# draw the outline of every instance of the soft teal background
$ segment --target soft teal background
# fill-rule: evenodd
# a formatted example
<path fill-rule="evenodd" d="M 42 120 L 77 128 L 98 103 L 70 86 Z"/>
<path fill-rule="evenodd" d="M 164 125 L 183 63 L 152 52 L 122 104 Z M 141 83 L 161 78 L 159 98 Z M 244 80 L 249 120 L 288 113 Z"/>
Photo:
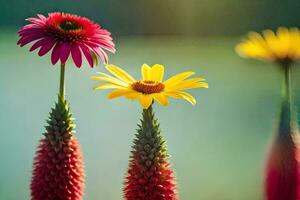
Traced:
<path fill-rule="evenodd" d="M 155 106 L 156 116 L 160 119 L 162 132 L 167 139 L 172 163 L 177 175 L 179 192 L 181 199 L 196 200 L 262 200 L 262 176 L 264 159 L 267 145 L 271 139 L 280 101 L 281 75 L 272 64 L 241 59 L 235 53 L 233 48 L 239 38 L 170 38 L 160 37 L 144 38 L 140 37 L 130 38 L 116 38 L 118 53 L 111 57 L 111 62 L 124 67 L 138 79 L 141 63 L 162 63 L 166 66 L 167 77 L 185 70 L 195 70 L 199 76 L 206 77 L 210 85 L 210 89 L 201 89 L 191 91 L 199 101 L 195 107 L 186 102 L 172 100 L 170 106 L 166 107 Z M 1 45 L 0 106 L 1 137 L 0 146 L 1 169 L 0 174 L 0 199 L 10 200 L 29 199 L 28 185 L 30 181 L 32 160 L 38 141 L 42 136 L 47 115 L 56 98 L 59 70 L 58 66 L 52 67 L 48 57 L 39 58 L 35 53 L 27 53 L 28 48 L 20 48 L 14 44 L 17 38 L 16 34 L 2 34 L 0 38 Z M 78 70 L 71 62 L 67 64 L 67 95 L 77 123 L 77 134 L 82 146 L 86 167 L 86 192 L 85 199 L 121 199 L 122 195 L 121 191 L 124 174 L 127 168 L 129 154 L 137 123 L 140 117 L 141 109 L 137 102 L 130 102 L 124 99 L 110 101 L 105 98 L 106 92 L 91 90 L 96 83 L 88 78 L 98 71 L 105 71 L 103 66 L 93 69 L 88 68 L 87 64 Z"/>
<path fill-rule="evenodd" d="M 182 200 L 263 200 L 262 182 L 265 155 L 275 129 L 280 100 L 281 74 L 273 64 L 239 58 L 234 51 L 234 47 L 240 40 L 240 35 L 252 30 L 260 31 L 266 28 L 275 28 L 279 26 L 299 26 L 300 4 L 298 0 L 281 1 L 277 0 L 225 0 L 221 1 L 201 0 L 154 0 L 150 1 L 132 0 L 125 1 L 119 0 L 102 1 L 98 0 L 75 1 L 63 0 L 59 1 L 15 0 L 6 1 L 0 0 L 0 161 L 0 200 L 20 200 L 29 199 L 29 187 L 32 165 L 32 159 L 39 141 L 42 135 L 48 114 L 55 101 L 58 87 L 59 66 L 51 66 L 49 55 L 41 58 L 35 53 L 28 53 L 29 47 L 21 48 L 17 46 L 17 29 L 26 23 L 25 18 L 58 10 L 87 16 L 100 23 L 112 32 L 117 50 L 116 55 L 110 55 L 110 62 L 124 68 L 138 78 L 141 64 L 146 63 L 150 64 L 160 63 L 165 65 L 166 77 L 188 70 L 193 70 L 200 76 L 207 78 L 210 88 L 190 91 L 199 100 L 195 107 L 182 100 L 171 100 L 170 106 L 166 107 L 155 106 L 156 115 L 161 123 L 162 132 L 168 142 L 169 152 L 172 156 L 171 161 L 177 177 L 179 194 Z M 66 75 L 67 95 L 77 123 L 77 136 L 81 143 L 86 165 L 86 191 L 85 200 L 99 199 L 112 200 L 122 199 L 122 182 L 127 168 L 130 149 L 141 113 L 141 109 L 137 102 L 130 102 L 124 99 L 106 100 L 106 91 L 93 91 L 92 88 L 96 83 L 88 78 L 98 71 L 106 72 L 103 65 L 91 70 L 86 63 L 81 69 L 77 69 L 72 62 L 68 62 Z M 298 93 L 294 92 L 296 103 L 300 105 L 299 97 L 300 71 L 295 67 L 293 74 L 293 82 Z"/>
<path fill-rule="evenodd" d="M 41 0 L 0 0 L 1 9 L 0 16 L 0 26 L 11 27 L 17 27 L 25 23 L 23 19 L 34 16 L 38 13 L 45 14 L 49 12 L 60 11 L 74 13 L 88 17 L 98 22 L 106 28 L 112 31 L 113 35 L 172 35 L 193 36 L 206 35 L 225 36 L 239 35 L 251 30 L 258 30 L 269 28 L 275 29 L 279 26 L 299 26 L 300 10 L 300 0 Z"/>

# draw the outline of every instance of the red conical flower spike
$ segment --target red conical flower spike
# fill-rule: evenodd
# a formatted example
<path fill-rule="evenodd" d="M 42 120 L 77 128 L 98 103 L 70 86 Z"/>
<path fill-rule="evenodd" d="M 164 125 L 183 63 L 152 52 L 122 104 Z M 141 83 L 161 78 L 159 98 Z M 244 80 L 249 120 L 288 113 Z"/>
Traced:
<path fill-rule="evenodd" d="M 77 140 L 73 135 L 74 123 L 67 103 L 63 98 L 59 97 L 59 101 L 52 110 L 46 128 L 45 138 L 41 140 L 34 160 L 33 173 L 31 184 L 31 200 L 81 200 L 83 195 L 84 185 L 84 170 L 82 156 L 79 144 Z"/>
<path fill-rule="evenodd" d="M 173 175 L 173 172 L 170 168 L 170 164 L 168 161 L 168 156 L 165 142 L 160 133 L 158 121 L 154 117 L 152 110 L 152 105 L 148 109 L 144 109 L 143 114 L 143 119 L 136 135 L 136 139 L 134 141 L 133 149 L 131 157 L 127 176 L 125 181 L 124 196 L 126 200 L 178 200 L 176 193 L 175 182 Z"/>
<path fill-rule="evenodd" d="M 288 102 L 283 102 L 278 133 L 271 147 L 269 157 L 267 161 L 266 175 L 265 184 L 265 190 L 266 200 L 300 200 L 300 167 L 299 163 L 300 155 L 300 151 L 298 143 L 299 135 L 297 128 L 290 125 L 290 107 Z"/>

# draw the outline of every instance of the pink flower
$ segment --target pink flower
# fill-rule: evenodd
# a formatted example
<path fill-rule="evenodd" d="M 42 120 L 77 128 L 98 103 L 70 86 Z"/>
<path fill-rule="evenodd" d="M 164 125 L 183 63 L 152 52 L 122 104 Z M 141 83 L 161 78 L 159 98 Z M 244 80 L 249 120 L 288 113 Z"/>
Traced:
<path fill-rule="evenodd" d="M 104 29 L 99 25 L 94 23 L 87 18 L 75 15 L 56 12 L 54 13 L 49 13 L 47 18 L 46 16 L 38 14 L 38 18 L 32 18 L 26 19 L 32 23 L 27 25 L 26 25 L 18 31 L 20 38 L 17 45 L 23 46 L 34 41 L 36 41 L 29 50 L 32 51 L 39 48 L 38 56 L 42 56 L 46 54 L 52 49 L 51 57 L 51 61 L 53 65 L 57 63 L 59 59 L 63 63 L 65 63 L 71 54 L 72 59 L 77 67 L 81 67 L 82 63 L 82 54 L 83 54 L 92 68 L 94 66 L 95 58 L 100 57 L 105 64 L 108 62 L 108 57 L 104 49 L 113 53 L 115 52 L 114 44 L 110 32 Z"/>

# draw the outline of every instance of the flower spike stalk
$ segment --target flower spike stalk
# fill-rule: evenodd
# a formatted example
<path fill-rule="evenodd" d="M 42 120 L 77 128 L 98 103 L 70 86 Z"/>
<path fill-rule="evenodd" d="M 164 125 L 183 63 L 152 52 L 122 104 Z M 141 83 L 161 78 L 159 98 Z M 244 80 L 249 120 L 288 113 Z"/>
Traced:
<path fill-rule="evenodd" d="M 143 110 L 143 117 L 135 138 L 131 157 L 130 157 L 128 173 L 124 185 L 124 197 L 128 200 L 177 200 L 175 179 L 173 175 L 173 172 L 170 168 L 170 164 L 168 160 L 169 155 L 167 154 L 166 143 L 160 132 L 158 120 L 154 116 L 152 109 L 152 105 L 148 108 Z"/>
<path fill-rule="evenodd" d="M 83 55 L 92 68 L 97 62 L 97 55 L 104 63 L 108 63 L 108 57 L 104 49 L 112 53 L 116 52 L 109 32 L 97 24 L 84 17 L 70 14 L 56 12 L 54 13 L 49 13 L 48 16 L 40 15 L 36 18 L 29 18 L 28 20 L 31 24 L 26 25 L 18 31 L 20 37 L 18 44 L 23 46 L 29 43 L 34 43 L 30 49 L 31 52 L 39 48 L 38 55 L 42 56 L 51 51 L 51 61 L 54 66 L 60 59 L 60 80 L 58 96 L 58 100 L 51 112 L 47 121 L 46 131 L 43 139 L 41 139 L 34 159 L 32 176 L 30 188 L 31 190 L 31 200 L 81 200 L 84 193 L 84 169 L 83 158 L 78 141 L 74 135 L 75 131 L 75 124 L 69 106 L 65 97 L 65 65 L 70 56 L 77 67 L 81 67 Z"/>
<path fill-rule="evenodd" d="M 208 84 L 206 83 L 204 78 L 189 78 L 196 73 L 189 71 L 180 73 L 164 81 L 164 65 L 156 64 L 151 67 L 144 63 L 141 68 L 142 79 L 136 81 L 132 76 L 122 69 L 113 65 L 107 65 L 106 68 L 112 75 L 99 72 L 100 76 L 93 76 L 91 79 L 102 82 L 93 89 L 114 89 L 108 95 L 109 100 L 119 97 L 124 97 L 130 100 L 138 100 L 143 110 L 142 118 L 132 148 L 128 169 L 123 188 L 124 196 L 125 200 L 178 200 L 174 174 L 171 168 L 168 160 L 169 156 L 166 147 L 166 143 L 160 132 L 158 120 L 154 116 L 152 109 L 153 102 L 157 102 L 163 106 L 168 106 L 170 96 L 176 99 L 183 99 L 195 105 L 197 100 L 190 94 L 184 91 L 185 90 L 196 88 L 208 88 Z"/>
<path fill-rule="evenodd" d="M 266 168 L 265 181 L 265 200 L 299 200 L 299 180 L 300 175 L 299 172 L 299 138 L 299 133 L 296 127 L 291 126 L 290 122 L 290 114 L 291 114 L 289 102 L 285 100 L 282 103 L 281 113 L 280 118 L 280 122 L 277 134 L 275 137 L 269 152 Z"/>
<path fill-rule="evenodd" d="M 62 95 L 58 95 L 58 101 L 52 110 L 48 119 L 46 129 L 45 138 L 41 139 L 34 159 L 32 180 L 31 181 L 31 200 L 64 200 L 68 199 L 73 200 L 81 200 L 84 192 L 84 168 L 83 159 L 79 143 L 74 134 L 75 125 L 67 102 Z"/>
<path fill-rule="evenodd" d="M 235 47 L 238 54 L 244 57 L 273 62 L 279 65 L 283 75 L 282 92 L 281 113 L 280 111 L 279 123 L 273 143 L 271 145 L 266 165 L 264 191 L 266 200 L 300 200 L 300 167 L 299 163 L 300 159 L 299 132 L 296 121 L 297 121 L 296 116 L 293 111 L 291 80 L 291 71 L 292 65 L 300 60 L 300 32 L 298 28 L 291 28 L 279 27 L 276 32 L 270 30 L 266 30 L 261 34 L 255 32 L 251 32 L 247 35 L 249 37 Z"/>
<path fill-rule="evenodd" d="M 63 200 L 67 199 L 74 200 L 81 200 L 84 192 L 84 169 L 83 158 L 78 141 L 74 135 L 75 124 L 68 104 L 65 98 L 65 86 L 64 82 L 65 78 L 65 63 L 61 63 L 60 78 L 58 101 L 50 113 L 46 128 L 45 138 L 40 140 L 40 143 L 34 160 L 33 173 L 31 184 L 31 200 L 54 200 L 59 199 Z"/>
<path fill-rule="evenodd" d="M 278 130 L 270 150 L 268 160 L 267 159 L 265 182 L 265 194 L 266 200 L 298 200 L 300 197 L 300 187 L 299 189 L 300 181 L 300 168 L 299 161 L 300 157 L 299 134 L 298 128 L 296 126 L 295 117 L 293 113 L 292 105 L 291 90 L 291 83 L 290 78 L 291 72 L 291 65 L 285 62 L 280 65 L 284 76 L 283 81 L 283 97 L 281 107 L 281 111 Z"/>

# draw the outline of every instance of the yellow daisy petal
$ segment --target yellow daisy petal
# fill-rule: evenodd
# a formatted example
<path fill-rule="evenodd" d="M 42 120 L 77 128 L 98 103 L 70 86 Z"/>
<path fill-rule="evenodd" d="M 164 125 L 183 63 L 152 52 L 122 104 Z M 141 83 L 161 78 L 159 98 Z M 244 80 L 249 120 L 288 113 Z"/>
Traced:
<path fill-rule="evenodd" d="M 197 77 L 196 79 L 192 79 L 183 81 L 179 83 L 178 84 L 171 87 L 166 87 L 165 91 L 166 90 L 167 91 L 184 90 L 196 88 L 208 88 L 208 83 L 204 82 L 198 82 Z"/>
<path fill-rule="evenodd" d="M 164 66 L 159 64 L 156 64 L 152 66 L 152 75 L 150 80 L 158 82 L 161 82 L 163 78 L 164 74 Z"/>
<path fill-rule="evenodd" d="M 248 36 L 250 40 L 255 41 L 264 42 L 264 40 L 262 36 L 258 33 L 253 31 L 252 31 L 248 33 Z"/>
<path fill-rule="evenodd" d="M 108 65 L 107 64 L 106 69 L 109 71 L 118 78 L 129 84 L 135 82 L 135 79 L 130 75 L 126 72 L 120 68 L 116 66 L 112 65 Z"/>
<path fill-rule="evenodd" d="M 138 95 L 142 95 L 140 93 L 136 92 L 132 92 L 127 94 L 126 95 L 125 97 L 130 100 L 134 100 L 138 98 L 140 96 Z"/>
<path fill-rule="evenodd" d="M 153 97 L 157 102 L 159 102 L 160 105 L 167 106 L 169 103 L 167 96 L 163 94 L 157 93 L 158 94 L 154 94 Z"/>
<path fill-rule="evenodd" d="M 259 59 L 263 59 L 272 60 L 274 56 L 273 57 L 273 52 L 271 51 L 270 50 L 267 44 L 267 43 L 262 36 L 255 32 L 251 32 L 248 34 L 249 40 L 246 41 L 237 46 L 237 51 L 238 53 L 243 56 L 255 58 Z"/>
<path fill-rule="evenodd" d="M 126 83 L 115 78 L 111 77 L 104 77 L 98 76 L 94 76 L 90 78 L 93 80 L 94 80 L 106 82 L 110 83 L 124 87 L 128 87 L 128 83 Z"/>
<path fill-rule="evenodd" d="M 132 92 L 133 91 L 121 89 L 116 89 L 118 90 L 113 90 L 113 91 L 109 93 L 107 97 L 110 99 L 113 99 L 119 97 L 124 96 Z"/>
<path fill-rule="evenodd" d="M 166 87 L 174 85 L 182 81 L 191 76 L 195 74 L 195 72 L 190 72 L 191 71 L 187 72 L 184 72 L 176 75 L 163 82 L 163 83 Z"/>
<path fill-rule="evenodd" d="M 186 100 L 192 104 L 193 105 L 197 104 L 196 103 L 196 99 L 193 96 L 188 93 L 179 91 L 175 91 L 177 92 L 169 92 L 165 94 L 174 98 L 181 98 Z"/>
<path fill-rule="evenodd" d="M 146 64 L 143 64 L 141 68 L 142 78 L 144 80 L 151 80 L 152 76 L 152 70 L 150 66 Z"/>
<path fill-rule="evenodd" d="M 139 99 L 141 106 L 145 109 L 146 109 L 151 105 L 153 101 L 153 97 L 150 95 L 139 95 Z"/>
<path fill-rule="evenodd" d="M 290 35 L 291 33 L 290 38 L 291 36 L 290 43 L 290 52 L 289 56 L 290 56 L 292 60 L 299 60 L 300 56 L 300 47 L 299 49 L 300 43 L 300 34 L 298 29 L 296 28 L 291 28 L 290 31 Z"/>
<path fill-rule="evenodd" d="M 105 89 L 113 89 L 117 88 L 124 89 L 124 87 L 113 84 L 104 84 L 100 85 L 96 86 L 95 85 L 94 90 Z"/>

